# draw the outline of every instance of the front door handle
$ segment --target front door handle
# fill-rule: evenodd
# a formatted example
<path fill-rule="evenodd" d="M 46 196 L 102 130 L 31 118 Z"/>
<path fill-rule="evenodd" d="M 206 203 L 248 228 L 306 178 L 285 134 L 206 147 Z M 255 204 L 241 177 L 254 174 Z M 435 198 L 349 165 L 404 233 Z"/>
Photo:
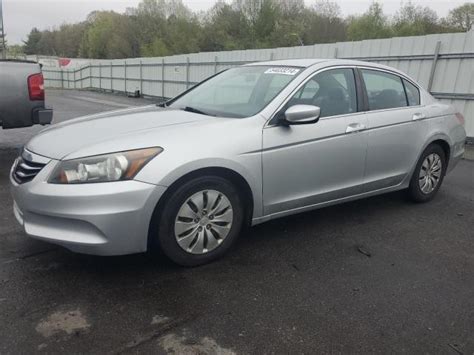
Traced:
<path fill-rule="evenodd" d="M 426 116 L 422 113 L 417 113 L 413 114 L 412 120 L 414 121 L 424 119 L 425 117 Z"/>
<path fill-rule="evenodd" d="M 364 124 L 358 123 L 351 123 L 353 124 L 349 124 L 346 129 L 346 133 L 353 133 L 362 131 L 366 129 L 366 127 Z"/>

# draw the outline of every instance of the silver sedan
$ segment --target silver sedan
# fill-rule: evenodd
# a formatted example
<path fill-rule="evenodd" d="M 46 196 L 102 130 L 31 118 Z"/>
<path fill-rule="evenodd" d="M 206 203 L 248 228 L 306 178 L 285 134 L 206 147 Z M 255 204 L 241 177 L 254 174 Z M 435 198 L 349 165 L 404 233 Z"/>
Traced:
<path fill-rule="evenodd" d="M 62 245 L 76 252 L 104 255 L 116 255 L 143 252 L 156 246 L 177 264 L 192 266 L 206 263 L 223 255 L 235 242 L 242 227 L 309 210 L 404 188 L 414 201 L 423 202 L 433 199 L 446 175 L 463 156 L 465 139 L 464 118 L 452 106 L 440 103 L 408 76 L 390 67 L 357 61 L 308 59 L 265 62 L 228 69 L 206 80 L 166 103 L 97 114 L 54 125 L 44 130 L 30 141 L 12 167 L 11 180 L 15 216 L 29 236 Z"/>

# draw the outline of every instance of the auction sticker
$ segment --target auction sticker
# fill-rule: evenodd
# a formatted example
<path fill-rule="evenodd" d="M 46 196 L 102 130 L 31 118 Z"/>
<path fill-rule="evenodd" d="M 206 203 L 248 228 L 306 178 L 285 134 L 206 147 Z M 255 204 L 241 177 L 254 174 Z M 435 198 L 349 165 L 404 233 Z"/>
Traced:
<path fill-rule="evenodd" d="M 267 74 L 278 74 L 294 76 L 295 75 L 300 71 L 300 69 L 287 67 L 273 67 L 275 68 L 270 68 L 265 71 L 264 73 Z"/>

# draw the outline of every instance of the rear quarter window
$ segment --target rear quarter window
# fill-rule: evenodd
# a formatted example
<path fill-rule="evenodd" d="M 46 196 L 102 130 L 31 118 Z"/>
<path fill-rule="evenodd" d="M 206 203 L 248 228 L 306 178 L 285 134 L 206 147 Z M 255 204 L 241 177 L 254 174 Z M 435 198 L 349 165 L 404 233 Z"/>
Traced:
<path fill-rule="evenodd" d="M 416 106 L 420 105 L 420 93 L 418 88 L 408 81 L 404 79 L 403 80 L 403 81 L 405 88 L 408 102 L 409 106 Z"/>

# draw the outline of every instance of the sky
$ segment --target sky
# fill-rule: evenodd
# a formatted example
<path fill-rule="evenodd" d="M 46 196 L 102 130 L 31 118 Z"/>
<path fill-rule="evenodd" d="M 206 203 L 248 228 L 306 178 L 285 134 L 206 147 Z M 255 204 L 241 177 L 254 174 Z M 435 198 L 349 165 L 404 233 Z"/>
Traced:
<path fill-rule="evenodd" d="M 89 13 L 95 10 L 112 10 L 123 13 L 127 7 L 136 7 L 140 0 L 3 0 L 3 12 L 5 31 L 8 44 L 19 44 L 25 39 L 32 28 L 36 27 L 42 30 L 59 26 L 63 23 L 73 23 L 83 21 Z M 440 17 L 446 16 L 450 9 L 461 5 L 468 0 L 412 0 L 412 4 L 426 6 L 437 12 Z M 344 16 L 363 13 L 371 4 L 373 0 L 335 0 L 339 5 Z M 193 11 L 208 10 L 217 0 L 182 0 Z M 384 0 L 380 1 L 386 14 L 395 14 L 401 4 L 401 0 Z M 311 5 L 316 0 L 305 0 L 307 5 Z"/>

